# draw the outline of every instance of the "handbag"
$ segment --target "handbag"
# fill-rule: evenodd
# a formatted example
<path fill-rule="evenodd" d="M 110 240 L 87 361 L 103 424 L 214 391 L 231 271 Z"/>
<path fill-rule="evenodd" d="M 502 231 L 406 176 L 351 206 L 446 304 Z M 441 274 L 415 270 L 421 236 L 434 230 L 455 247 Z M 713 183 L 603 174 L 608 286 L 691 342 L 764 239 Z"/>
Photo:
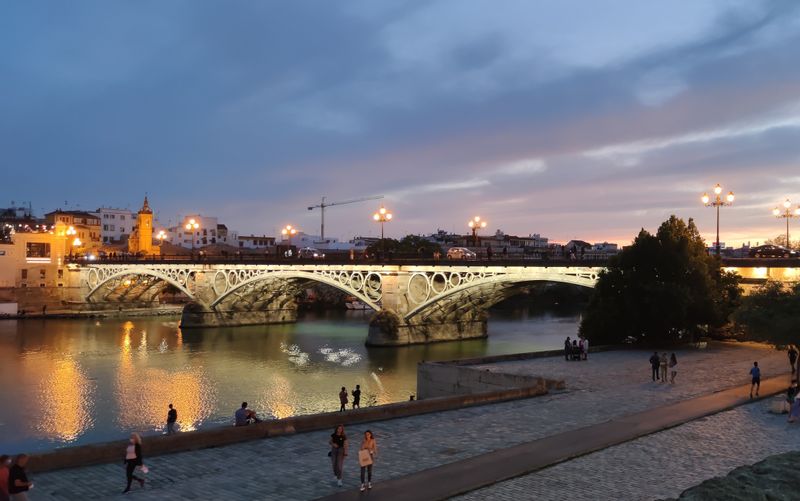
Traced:
<path fill-rule="evenodd" d="M 148 474 L 149 472 L 149 468 L 145 465 L 143 464 L 138 467 L 139 471 L 144 474 Z"/>
<path fill-rule="evenodd" d="M 358 455 L 359 463 L 361 467 L 365 467 L 373 464 L 373 458 L 368 449 L 360 449 Z"/>

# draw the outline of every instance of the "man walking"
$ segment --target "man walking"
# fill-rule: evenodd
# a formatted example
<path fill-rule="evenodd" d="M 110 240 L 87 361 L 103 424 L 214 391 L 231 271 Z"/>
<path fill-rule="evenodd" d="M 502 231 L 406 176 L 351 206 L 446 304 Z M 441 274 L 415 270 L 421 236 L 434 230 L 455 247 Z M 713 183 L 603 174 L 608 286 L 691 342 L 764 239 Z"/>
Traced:
<path fill-rule="evenodd" d="M 759 396 L 760 382 L 760 370 L 758 366 L 758 362 L 754 362 L 753 367 L 750 371 L 752 378 L 751 388 L 750 393 L 750 398 L 753 399 L 753 390 L 755 387 L 755 396 L 757 397 Z"/>
<path fill-rule="evenodd" d="M 340 393 L 339 391 L 340 405 L 340 412 L 346 411 L 346 407 L 348 402 L 348 395 L 347 391 L 345 387 L 342 387 Z"/>
<path fill-rule="evenodd" d="M 352 393 L 353 399 L 352 405 L 353 409 L 360 408 L 360 400 L 361 394 L 360 385 L 357 384 L 355 389 Z"/>
<path fill-rule="evenodd" d="M 177 410 L 174 408 L 172 403 L 168 404 L 169 411 L 168 409 L 167 424 L 167 434 L 169 435 L 174 434 L 175 430 L 174 429 L 175 424 L 177 420 Z"/>
<path fill-rule="evenodd" d="M 17 456 L 14 465 L 9 469 L 8 489 L 11 501 L 27 501 L 27 492 L 33 487 L 33 483 L 28 480 L 26 468 L 28 457 L 25 453 Z"/>
<path fill-rule="evenodd" d="M 652 373 L 652 381 L 656 381 L 659 377 L 660 358 L 657 352 L 653 352 L 655 353 L 650 357 L 649 361 L 651 365 Z"/>
<path fill-rule="evenodd" d="M 571 348 L 571 341 L 569 336 L 568 335 L 564 343 L 564 352 L 565 360 L 568 361 L 570 360 Z"/>
<path fill-rule="evenodd" d="M 788 356 L 791 369 L 791 373 L 794 374 L 796 370 L 796 364 L 798 356 L 798 352 L 794 345 L 790 345 L 788 352 Z"/>

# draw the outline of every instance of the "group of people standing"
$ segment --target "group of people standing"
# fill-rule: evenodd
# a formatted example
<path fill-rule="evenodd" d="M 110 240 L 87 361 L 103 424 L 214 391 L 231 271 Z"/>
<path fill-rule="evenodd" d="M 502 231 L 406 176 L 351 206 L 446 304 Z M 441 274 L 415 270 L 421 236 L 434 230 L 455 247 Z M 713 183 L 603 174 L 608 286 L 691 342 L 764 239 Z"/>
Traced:
<path fill-rule="evenodd" d="M 372 489 L 372 480 L 373 466 L 377 456 L 377 443 L 371 430 L 365 430 L 358 452 L 358 460 L 360 468 L 360 480 L 361 482 L 360 491 L 364 491 L 368 489 Z M 349 449 L 349 443 L 345 431 L 344 426 L 340 424 L 336 428 L 329 439 L 330 451 L 328 454 L 332 461 L 333 472 L 338 486 L 341 487 L 343 483 L 342 479 L 345 459 L 348 455 Z"/>
<path fill-rule="evenodd" d="M 657 381 L 674 384 L 677 373 L 677 369 L 678 361 L 675 353 L 673 353 L 668 357 L 666 351 L 659 356 L 658 352 L 654 352 L 649 361 L 651 365 L 652 377 L 653 382 Z"/>
<path fill-rule="evenodd" d="M 339 394 L 340 408 L 340 412 L 345 411 L 349 402 L 349 398 L 348 393 L 346 387 L 342 386 Z M 355 388 L 352 392 L 353 401 L 352 402 L 352 409 L 360 408 L 361 391 L 360 387 L 361 386 L 357 384 Z"/>
<path fill-rule="evenodd" d="M 565 360 L 569 361 L 572 360 L 588 360 L 589 344 L 589 340 L 581 335 L 578 339 L 573 340 L 568 336 L 564 343 L 564 352 Z"/>

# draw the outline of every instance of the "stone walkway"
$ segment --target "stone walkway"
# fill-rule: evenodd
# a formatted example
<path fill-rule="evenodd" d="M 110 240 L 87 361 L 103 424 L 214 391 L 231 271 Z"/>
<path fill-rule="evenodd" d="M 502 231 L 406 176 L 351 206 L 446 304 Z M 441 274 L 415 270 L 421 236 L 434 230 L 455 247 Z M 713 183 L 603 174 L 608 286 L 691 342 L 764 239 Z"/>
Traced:
<path fill-rule="evenodd" d="M 709 478 L 726 475 L 732 469 L 759 461 L 773 454 L 800 450 L 800 423 L 788 424 L 786 416 L 768 413 L 769 399 L 757 403 L 743 406 L 578 458 L 514 479 L 471 492 L 455 499 L 465 501 L 534 499 L 543 501 L 569 499 L 573 501 L 630 500 L 648 500 L 677 497 L 681 492 Z M 798 493 L 785 499 L 800 499 Z"/>
<path fill-rule="evenodd" d="M 749 380 L 748 372 L 753 360 L 758 360 L 765 377 L 789 372 L 785 353 L 747 345 L 729 345 L 701 351 L 678 352 L 680 372 L 675 386 L 650 382 L 648 353 L 634 350 L 594 354 L 588 362 L 566 362 L 558 358 L 498 364 L 504 370 L 527 370 L 534 374 L 566 379 L 568 391 L 543 397 L 362 425 L 347 430 L 355 447 L 364 429 L 371 428 L 378 438 L 380 457 L 374 471 L 378 481 L 405 475 L 613 418 L 743 384 Z M 151 471 L 145 492 L 135 492 L 130 496 L 151 499 L 310 499 L 337 492 L 325 446 L 329 432 L 314 432 L 199 451 L 146 459 Z M 36 488 L 30 497 L 34 500 L 77 499 L 106 499 L 120 493 L 125 484 L 121 460 L 119 464 L 94 466 L 35 475 Z M 356 458 L 352 453 L 346 465 L 345 486 L 351 488 L 358 486 Z"/>

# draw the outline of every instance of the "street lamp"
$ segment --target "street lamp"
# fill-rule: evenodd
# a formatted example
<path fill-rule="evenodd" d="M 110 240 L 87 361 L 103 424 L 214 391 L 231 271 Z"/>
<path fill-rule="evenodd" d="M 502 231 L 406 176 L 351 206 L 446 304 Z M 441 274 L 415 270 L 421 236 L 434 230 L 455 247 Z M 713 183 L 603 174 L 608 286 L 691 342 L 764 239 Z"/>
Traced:
<path fill-rule="evenodd" d="M 385 256 L 386 246 L 384 238 L 384 224 L 392 220 L 393 215 L 382 205 L 377 212 L 373 214 L 373 220 L 381 223 L 381 235 L 382 251 Z"/>
<path fill-rule="evenodd" d="M 159 241 L 159 247 L 161 247 L 163 246 L 163 242 L 167 235 L 163 230 L 160 230 L 156 236 L 156 237 Z"/>
<path fill-rule="evenodd" d="M 77 232 L 73 226 L 69 226 L 65 233 L 67 237 L 73 236 L 77 234 Z M 71 258 L 73 254 L 73 250 L 74 244 L 73 242 L 73 246 L 70 247 L 70 258 Z"/>
<path fill-rule="evenodd" d="M 735 196 L 731 190 L 724 199 L 721 196 L 722 188 L 718 183 L 714 188 L 714 194 L 715 196 L 713 200 L 709 197 L 707 193 L 704 193 L 701 199 L 705 206 L 716 208 L 716 241 L 715 245 L 716 249 L 716 256 L 720 255 L 719 224 L 719 207 L 732 205 Z"/>
<path fill-rule="evenodd" d="M 472 231 L 473 240 L 476 247 L 478 246 L 478 239 L 477 234 L 478 230 L 486 227 L 488 223 L 484 220 L 481 220 L 480 216 L 476 216 L 468 222 L 468 226 Z"/>
<path fill-rule="evenodd" d="M 288 240 L 289 253 L 291 250 L 291 237 L 297 233 L 297 229 L 291 225 L 287 225 L 281 230 L 281 234 Z"/>
<path fill-rule="evenodd" d="M 791 206 L 791 201 L 787 198 L 783 203 L 783 211 L 777 207 L 774 208 L 772 212 L 774 216 L 778 218 L 782 218 L 786 219 L 786 245 L 787 249 L 791 248 L 790 246 L 789 233 L 789 219 L 796 217 L 800 217 L 800 205 L 792 211 Z"/>
<path fill-rule="evenodd" d="M 196 230 L 200 227 L 199 223 L 194 219 L 192 217 L 185 226 L 186 230 L 191 232 L 191 240 L 192 238 L 191 245 L 192 255 L 193 255 L 195 244 L 195 234 Z"/>

